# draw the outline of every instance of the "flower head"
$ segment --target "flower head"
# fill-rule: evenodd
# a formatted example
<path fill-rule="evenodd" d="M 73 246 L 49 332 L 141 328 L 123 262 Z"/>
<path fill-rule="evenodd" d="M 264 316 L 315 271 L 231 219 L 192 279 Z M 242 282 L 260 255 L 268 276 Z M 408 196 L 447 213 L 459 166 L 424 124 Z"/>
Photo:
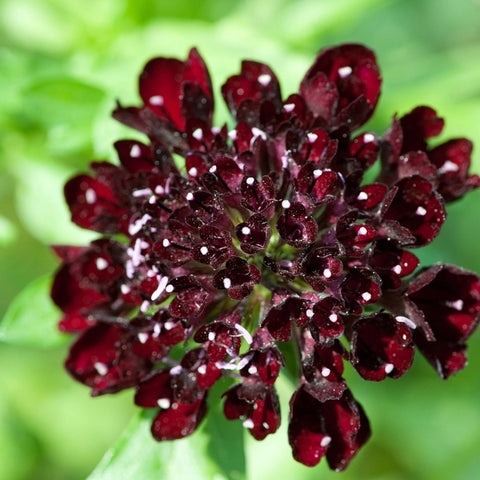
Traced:
<path fill-rule="evenodd" d="M 199 53 L 193 48 L 185 61 L 159 57 L 148 62 L 140 77 L 139 88 L 143 104 L 137 108 L 118 105 L 113 114 L 119 121 L 146 134 L 145 143 L 128 139 L 114 143 L 120 163 L 92 162 L 93 175 L 77 175 L 65 185 L 65 196 L 75 224 L 103 234 L 88 247 L 56 246 L 55 250 L 62 261 L 52 289 L 52 298 L 64 313 L 59 328 L 78 335 L 65 364 L 71 375 L 98 395 L 136 387 L 135 404 L 159 410 L 151 429 L 156 440 L 171 440 L 191 435 L 207 413 L 209 388 L 223 377 L 233 377 L 238 382 L 224 393 L 224 413 L 229 420 L 239 419 L 257 441 L 279 429 L 280 406 L 274 383 L 285 364 L 281 344 L 295 342 L 298 353 L 298 386 L 290 402 L 288 437 L 295 459 L 313 467 L 324 455 L 332 469 L 343 470 L 370 436 L 369 422 L 342 376 L 345 362 L 350 362 L 364 379 L 376 381 L 403 376 L 411 365 L 416 346 L 444 379 L 463 368 L 466 362 L 465 342 L 477 326 L 480 314 L 480 281 L 476 274 L 443 263 L 416 272 L 420 260 L 409 250 L 431 243 L 445 220 L 445 205 L 480 185 L 477 175 L 469 176 L 471 142 L 457 138 L 430 149 L 428 139 L 441 133 L 443 122 L 430 107 L 418 107 L 393 123 L 383 136 L 358 129 L 372 116 L 380 94 L 381 77 L 374 53 L 362 45 L 348 44 L 322 50 L 300 84 L 299 93 L 283 98 L 276 75 L 267 65 L 245 60 L 239 74 L 228 78 L 221 92 L 235 120 L 234 128 L 212 126 L 214 101 L 209 73 Z M 381 170 L 374 181 L 364 181 L 365 173 L 379 159 Z"/>

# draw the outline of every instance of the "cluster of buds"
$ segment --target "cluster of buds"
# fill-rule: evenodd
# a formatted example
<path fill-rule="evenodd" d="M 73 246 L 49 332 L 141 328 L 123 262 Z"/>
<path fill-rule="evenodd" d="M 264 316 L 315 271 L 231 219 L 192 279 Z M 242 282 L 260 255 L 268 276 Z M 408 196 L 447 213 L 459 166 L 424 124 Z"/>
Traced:
<path fill-rule="evenodd" d="M 368 419 L 342 377 L 345 362 L 350 362 L 363 379 L 375 381 L 401 377 L 411 366 L 416 346 L 443 379 L 466 366 L 465 343 L 476 327 L 480 313 L 480 281 L 476 274 L 445 263 L 422 269 L 412 250 L 430 243 L 438 234 L 445 219 L 445 205 L 480 185 L 480 179 L 469 172 L 472 143 L 461 137 L 431 148 L 427 141 L 441 133 L 444 122 L 433 109 L 422 105 L 400 118 L 395 117 L 383 137 L 369 131 L 354 133 L 372 116 L 380 94 L 381 79 L 374 52 L 359 44 L 347 44 L 322 50 L 300 84 L 299 92 L 283 100 L 276 74 L 265 64 L 245 60 L 238 75 L 228 78 L 221 91 L 235 121 L 234 128 L 212 126 L 214 101 L 209 73 L 199 53 L 193 48 L 185 61 L 159 57 L 148 62 L 140 76 L 139 89 L 143 104 L 137 107 L 116 106 L 113 118 L 145 134 L 149 143 L 126 139 L 114 143 L 120 163 L 93 162 L 93 175 L 77 175 L 65 185 L 65 195 L 74 223 L 103 235 L 88 247 L 54 246 L 62 262 L 52 287 L 52 298 L 64 313 L 59 329 L 78 335 L 65 363 L 72 377 L 91 388 L 94 396 L 134 387 L 137 406 L 159 409 L 151 428 L 158 441 L 182 438 L 193 433 L 207 412 L 209 390 L 220 378 L 231 377 L 236 383 L 222 395 L 225 418 L 240 421 L 258 441 L 280 428 L 280 406 L 274 383 L 285 364 L 285 350 L 296 351 L 296 364 L 285 367 L 298 374 L 298 386 L 290 401 L 288 437 L 295 459 L 308 466 L 316 465 L 324 455 L 332 469 L 343 470 L 370 436 Z M 377 160 L 380 164 L 378 176 L 367 181 L 364 176 Z"/>

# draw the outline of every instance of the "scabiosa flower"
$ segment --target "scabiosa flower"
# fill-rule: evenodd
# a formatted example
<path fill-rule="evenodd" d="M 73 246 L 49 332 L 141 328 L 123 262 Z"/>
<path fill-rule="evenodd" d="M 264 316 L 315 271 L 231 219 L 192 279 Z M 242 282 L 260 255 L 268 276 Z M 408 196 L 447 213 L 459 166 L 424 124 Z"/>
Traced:
<path fill-rule="evenodd" d="M 214 99 L 208 71 L 199 53 L 193 48 L 185 61 L 159 57 L 148 62 L 140 76 L 139 89 L 143 104 L 137 107 L 116 106 L 113 117 L 145 134 L 145 142 L 127 139 L 114 143 L 120 163 L 92 162 L 92 174 L 77 175 L 65 185 L 65 195 L 74 223 L 103 235 L 88 247 L 54 246 L 62 262 L 53 284 L 52 297 L 64 314 L 59 327 L 78 336 L 65 362 L 68 372 L 98 395 L 134 387 L 137 406 L 159 409 L 151 428 L 155 440 L 173 440 L 193 434 L 207 412 L 209 390 L 220 378 L 232 377 L 236 382 L 222 395 L 226 419 L 240 420 L 257 441 L 276 431 L 280 424 L 280 404 L 274 385 L 285 362 L 282 352 L 290 341 L 298 353 L 298 386 L 291 399 L 288 436 L 295 460 L 312 467 L 325 455 L 331 469 L 343 470 L 370 436 L 368 419 L 343 378 L 344 363 L 350 362 L 363 379 L 375 381 L 402 376 L 411 367 L 416 346 L 443 379 L 462 369 L 466 364 L 465 342 L 476 328 L 480 314 L 480 280 L 476 274 L 444 263 L 418 270 L 419 260 L 411 250 L 433 242 L 445 219 L 445 204 L 480 186 L 480 178 L 468 174 L 472 144 L 462 137 L 430 148 L 429 139 L 441 133 L 444 123 L 430 107 L 421 106 L 393 122 L 384 135 L 358 130 L 372 116 L 380 94 L 381 77 L 374 53 L 362 45 L 348 44 L 322 50 L 301 82 L 299 92 L 283 98 L 276 75 L 266 64 L 243 61 L 240 73 L 228 79 L 221 92 L 235 120 L 233 128 L 212 126 Z M 378 160 L 381 167 L 376 179 L 364 181 L 366 171 Z"/>

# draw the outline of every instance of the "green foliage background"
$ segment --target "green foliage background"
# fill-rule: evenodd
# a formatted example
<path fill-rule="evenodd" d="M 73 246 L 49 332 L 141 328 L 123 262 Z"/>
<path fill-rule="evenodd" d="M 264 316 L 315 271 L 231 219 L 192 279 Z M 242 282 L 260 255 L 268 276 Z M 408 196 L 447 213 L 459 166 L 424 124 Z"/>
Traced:
<path fill-rule="evenodd" d="M 46 245 L 54 243 L 84 244 L 93 236 L 71 225 L 62 198 L 62 183 L 74 173 L 86 169 L 89 159 L 113 158 L 111 143 L 120 136 L 133 134 L 109 118 L 115 99 L 137 103 L 136 78 L 146 60 L 156 55 L 185 57 L 190 46 L 197 46 L 210 67 L 216 91 L 228 75 L 238 72 L 240 59 L 248 58 L 268 62 L 278 74 L 285 95 L 294 91 L 320 47 L 350 41 L 365 43 L 376 51 L 385 83 L 377 115 L 369 126 L 382 133 L 394 112 L 404 113 L 420 103 L 434 106 L 447 120 L 444 138 L 465 135 L 477 142 L 472 171 L 480 173 L 480 0 L 183 0 L 154 2 L 138 0 L 0 0 L 0 317 L 21 289 L 35 281 L 14 300 L 0 327 L 0 478 L 7 480 L 73 480 L 86 478 L 134 415 L 130 392 L 90 400 L 87 389 L 71 381 L 61 368 L 69 340 L 55 332 L 56 311 L 45 297 L 56 262 Z M 292 461 L 286 437 L 286 420 L 281 431 L 258 444 L 246 437 L 246 473 L 242 472 L 241 429 L 215 420 L 208 421 L 193 443 L 155 445 L 147 435 L 148 416 L 133 421 L 116 450 L 97 467 L 91 479 L 223 479 L 329 478 L 383 480 L 445 479 L 468 480 L 480 477 L 480 333 L 470 341 L 468 369 L 443 383 L 419 355 L 407 377 L 378 384 L 364 382 L 347 370 L 350 387 L 371 418 L 373 437 L 344 474 L 333 474 L 323 464 L 311 470 Z M 438 240 L 418 253 L 426 264 L 447 260 L 480 273 L 478 191 L 449 208 L 449 217 Z M 283 379 L 280 386 L 284 418 L 288 413 L 288 394 L 294 388 Z M 217 94 L 217 123 L 229 118 Z"/>

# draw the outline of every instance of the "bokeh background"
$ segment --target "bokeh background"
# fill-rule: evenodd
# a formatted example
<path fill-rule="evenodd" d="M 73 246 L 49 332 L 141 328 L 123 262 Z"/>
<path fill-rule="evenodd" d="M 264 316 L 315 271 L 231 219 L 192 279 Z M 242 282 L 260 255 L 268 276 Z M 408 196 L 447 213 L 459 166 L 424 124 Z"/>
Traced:
<path fill-rule="evenodd" d="M 432 105 L 448 121 L 442 138 L 466 136 L 477 142 L 472 171 L 480 173 L 480 0 L 182 0 L 153 2 L 137 0 L 0 0 L 0 319 L 19 292 L 33 282 L 6 314 L 19 320 L 0 341 L 0 478 L 6 480 L 73 480 L 86 478 L 128 423 L 134 411 L 131 392 L 91 399 L 87 389 L 69 379 L 61 366 L 69 344 L 53 331 L 56 313 L 46 298 L 49 280 L 57 262 L 46 245 L 62 243 L 82 244 L 95 236 L 71 226 L 62 196 L 62 185 L 69 176 L 86 168 L 91 159 L 113 159 L 112 142 L 123 135 L 135 135 L 109 118 L 117 97 L 126 104 L 137 103 L 137 76 L 147 59 L 157 55 L 185 57 L 190 46 L 198 46 L 210 69 L 216 92 L 228 76 L 238 71 L 241 58 L 269 62 L 280 79 L 285 96 L 297 89 L 301 78 L 321 47 L 349 41 L 364 43 L 376 51 L 384 80 L 378 112 L 368 126 L 380 133 L 386 129 L 394 112 L 402 114 L 419 104 Z M 292 461 L 286 437 L 286 421 L 281 431 L 258 444 L 246 439 L 247 478 L 267 480 L 281 478 L 387 480 L 444 479 L 469 480 L 480 477 L 480 332 L 470 340 L 468 369 L 444 383 L 419 355 L 410 373 L 400 380 L 369 384 L 347 369 L 347 378 L 357 399 L 363 404 L 372 423 L 373 436 L 344 474 L 333 474 L 323 464 L 311 470 Z M 417 253 L 427 265 L 442 260 L 480 272 L 480 191 L 449 207 L 449 216 L 437 241 Z M 283 414 L 287 415 L 288 394 L 292 387 L 282 382 Z M 217 123 L 229 119 L 217 94 Z M 231 447 L 231 459 L 241 454 Z"/>

